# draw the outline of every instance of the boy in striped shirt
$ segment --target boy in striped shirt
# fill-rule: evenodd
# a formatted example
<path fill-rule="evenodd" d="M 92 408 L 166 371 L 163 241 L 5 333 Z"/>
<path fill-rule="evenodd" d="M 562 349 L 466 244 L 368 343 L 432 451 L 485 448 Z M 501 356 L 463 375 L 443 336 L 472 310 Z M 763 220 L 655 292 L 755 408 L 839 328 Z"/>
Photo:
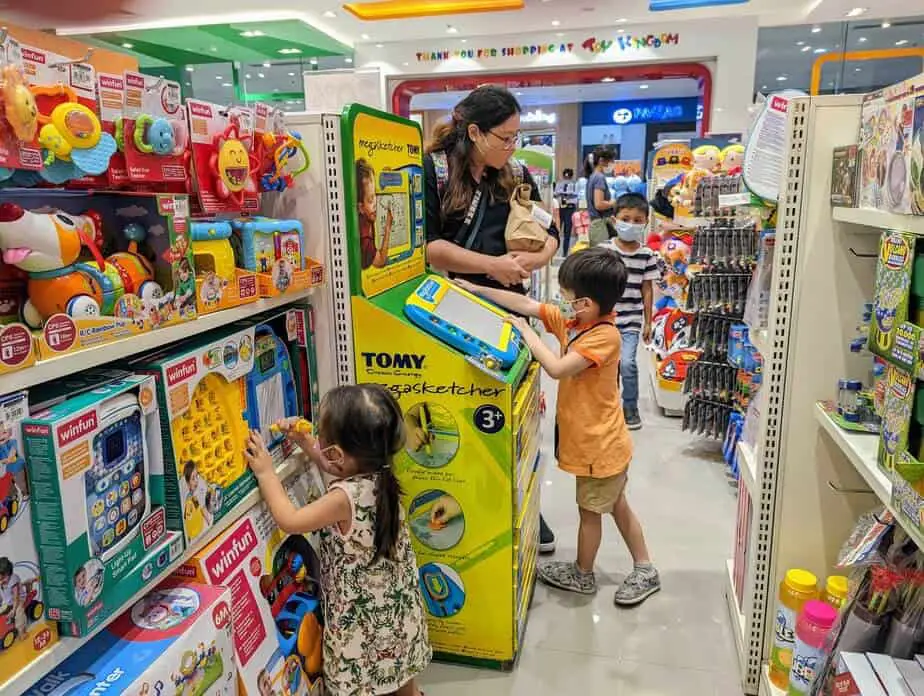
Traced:
<path fill-rule="evenodd" d="M 616 237 L 610 240 L 607 245 L 620 256 L 627 269 L 627 281 L 623 295 L 615 304 L 616 324 L 622 338 L 620 365 L 623 405 L 627 426 L 632 430 L 640 429 L 642 424 L 638 408 L 639 387 L 638 378 L 637 352 L 640 338 L 646 343 L 650 342 L 654 285 L 660 276 L 655 253 L 643 244 L 648 222 L 649 206 L 647 200 L 639 194 L 629 193 L 618 197 L 615 207 L 614 222 Z"/>

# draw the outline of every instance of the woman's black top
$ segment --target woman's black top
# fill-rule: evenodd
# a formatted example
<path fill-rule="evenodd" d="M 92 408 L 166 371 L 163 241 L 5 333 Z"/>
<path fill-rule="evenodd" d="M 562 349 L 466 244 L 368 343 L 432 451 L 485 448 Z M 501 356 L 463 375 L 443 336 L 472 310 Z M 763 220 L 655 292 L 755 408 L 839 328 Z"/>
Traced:
<path fill-rule="evenodd" d="M 467 209 L 462 211 L 443 222 L 441 218 L 441 203 L 434 164 L 430 155 L 425 155 L 423 161 L 425 182 L 426 212 L 426 231 L 427 241 L 445 240 L 455 243 L 455 239 L 464 220 Z M 471 248 L 472 251 L 492 256 L 501 256 L 507 253 L 505 238 L 506 224 L 510 209 L 509 200 L 492 200 L 489 196 L 478 233 Z M 505 289 L 525 294 L 525 289 L 522 284 L 506 287 L 485 274 L 451 274 L 478 285 Z M 539 191 L 528 171 L 523 167 L 523 183 L 531 185 L 531 200 L 541 202 Z M 554 224 L 547 231 L 558 240 L 559 234 Z"/>

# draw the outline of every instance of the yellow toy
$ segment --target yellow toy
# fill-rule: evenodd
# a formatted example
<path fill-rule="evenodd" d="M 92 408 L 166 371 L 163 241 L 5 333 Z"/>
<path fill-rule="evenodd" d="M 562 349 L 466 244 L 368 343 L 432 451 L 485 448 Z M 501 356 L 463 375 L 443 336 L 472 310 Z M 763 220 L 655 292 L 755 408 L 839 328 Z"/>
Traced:
<path fill-rule="evenodd" d="M 38 125 L 38 111 L 35 98 L 24 82 L 21 69 L 12 65 L 7 65 L 2 72 L 2 93 L 5 117 L 17 138 L 24 142 L 31 142 L 35 137 Z"/>
<path fill-rule="evenodd" d="M 313 435 L 313 425 L 305 419 L 299 418 L 293 425 L 292 429 L 296 432 L 309 435 Z M 278 437 L 282 434 L 282 430 L 278 423 L 274 423 L 270 425 L 270 430 L 274 437 Z"/>

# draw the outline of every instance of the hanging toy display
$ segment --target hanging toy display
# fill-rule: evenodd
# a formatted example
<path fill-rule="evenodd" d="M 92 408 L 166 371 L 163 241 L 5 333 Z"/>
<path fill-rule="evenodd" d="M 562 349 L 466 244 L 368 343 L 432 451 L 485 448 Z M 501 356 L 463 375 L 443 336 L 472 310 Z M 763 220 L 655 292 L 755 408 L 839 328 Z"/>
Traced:
<path fill-rule="evenodd" d="M 219 135 L 214 138 L 214 152 L 210 161 L 210 170 L 214 177 L 214 191 L 219 198 L 228 199 L 242 206 L 244 193 L 252 182 L 251 176 L 253 168 L 248 147 L 240 135 L 239 128 L 236 123 L 232 123 Z"/>
<path fill-rule="evenodd" d="M 133 184 L 177 183 L 184 185 L 187 179 L 186 153 L 189 137 L 178 83 L 167 79 L 126 71 L 124 75 L 124 88 L 123 107 L 121 115 L 113 113 L 112 119 L 115 138 L 125 158 L 128 177 Z"/>
<path fill-rule="evenodd" d="M 42 175 L 53 183 L 59 183 L 86 175 L 101 175 L 108 169 L 110 157 L 116 152 L 116 143 L 113 137 L 103 131 L 99 119 L 93 111 L 84 105 L 69 100 L 56 106 L 48 117 L 39 113 L 39 120 L 44 123 L 39 132 L 39 142 L 43 149 L 45 168 Z"/>
<path fill-rule="evenodd" d="M 147 114 L 142 114 L 135 122 L 135 128 L 133 138 L 135 147 L 144 154 L 153 154 L 161 156 L 175 156 L 182 155 L 186 148 L 188 137 L 185 123 L 178 119 L 155 118 Z M 124 131 L 122 135 L 124 141 Z"/>
<path fill-rule="evenodd" d="M 261 189 L 265 191 L 283 191 L 292 186 L 295 178 L 306 171 L 310 166 L 310 158 L 305 148 L 300 134 L 295 131 L 287 131 L 281 134 L 269 133 L 263 133 L 263 144 L 270 156 L 269 167 L 261 178 Z"/>
<path fill-rule="evenodd" d="M 24 142 L 30 142 L 34 140 L 38 127 L 38 112 L 35 99 L 32 93 L 24 82 L 21 67 L 7 64 L 2 71 L 2 95 L 4 116 L 17 139 Z"/>

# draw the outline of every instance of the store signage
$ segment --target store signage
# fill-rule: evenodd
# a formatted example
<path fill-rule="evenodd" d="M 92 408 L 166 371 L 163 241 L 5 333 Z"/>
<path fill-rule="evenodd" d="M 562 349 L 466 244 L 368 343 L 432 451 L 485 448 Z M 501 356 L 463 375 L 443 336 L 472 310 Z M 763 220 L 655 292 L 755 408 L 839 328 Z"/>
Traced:
<path fill-rule="evenodd" d="M 622 34 L 613 39 L 600 39 L 591 36 L 580 44 L 559 42 L 496 47 L 449 49 L 416 52 L 417 62 L 440 62 L 458 59 L 471 60 L 539 56 L 549 54 L 569 54 L 581 52 L 587 52 L 595 55 L 612 51 L 627 52 L 660 49 L 667 46 L 677 46 L 681 40 L 678 32 L 636 35 Z"/>
<path fill-rule="evenodd" d="M 545 112 L 540 109 L 536 109 L 535 111 L 524 112 L 521 116 L 521 123 L 536 123 L 555 124 L 557 121 L 557 114 L 553 112 Z"/>
<path fill-rule="evenodd" d="M 582 105 L 582 126 L 600 125 L 623 125 L 654 122 L 692 122 L 701 118 L 702 108 L 697 97 L 660 100 L 643 100 L 620 102 L 589 102 Z"/>

